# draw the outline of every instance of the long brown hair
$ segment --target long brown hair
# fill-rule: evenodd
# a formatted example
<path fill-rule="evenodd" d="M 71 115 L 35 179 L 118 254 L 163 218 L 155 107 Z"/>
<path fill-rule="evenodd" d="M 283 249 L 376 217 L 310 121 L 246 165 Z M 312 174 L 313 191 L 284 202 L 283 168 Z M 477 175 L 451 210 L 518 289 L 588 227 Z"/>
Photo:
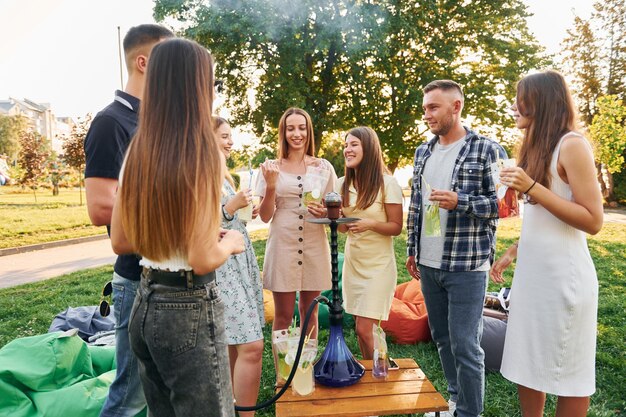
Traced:
<path fill-rule="evenodd" d="M 151 54 L 137 131 L 128 150 L 119 197 L 120 201 L 123 227 L 129 241 L 140 255 L 152 260 L 162 261 L 176 255 L 187 256 L 193 232 L 203 217 L 210 219 L 210 229 L 205 231 L 208 236 L 217 235 L 220 221 L 219 209 L 221 186 L 224 176 L 224 159 L 215 138 L 211 117 L 213 98 L 213 61 L 209 53 L 197 43 L 182 39 L 171 39 L 156 45 Z"/>
<path fill-rule="evenodd" d="M 315 156 L 315 147 L 314 134 L 312 122 L 310 115 L 303 109 L 293 107 L 286 110 L 282 116 L 279 122 L 278 132 L 279 138 L 278 154 L 279 158 L 287 158 L 289 153 L 289 146 L 286 137 L 286 132 L 287 126 L 286 121 L 288 117 L 295 114 L 305 116 L 307 127 L 307 134 L 306 155 Z"/>
<path fill-rule="evenodd" d="M 360 140 L 363 151 L 363 157 L 357 169 L 345 167 L 345 177 L 342 189 L 342 199 L 345 206 L 349 206 L 349 193 L 350 185 L 356 182 L 358 186 L 357 191 L 357 200 L 354 208 L 363 210 L 374 204 L 379 192 L 383 193 L 383 202 L 384 200 L 384 174 L 388 174 L 389 172 L 384 163 L 382 152 L 378 136 L 374 130 L 368 127 L 363 126 L 354 128 L 347 132 L 344 138 L 345 141 L 350 134 Z"/>
<path fill-rule="evenodd" d="M 544 72 L 529 75 L 520 80 L 517 86 L 517 105 L 519 113 L 529 119 L 529 124 L 525 131 L 525 136 L 519 152 L 519 165 L 532 178 L 549 189 L 551 183 L 550 166 L 552 155 L 559 141 L 566 132 L 575 130 L 577 126 L 577 113 L 573 100 L 563 76 L 555 71 L 549 70 Z"/>

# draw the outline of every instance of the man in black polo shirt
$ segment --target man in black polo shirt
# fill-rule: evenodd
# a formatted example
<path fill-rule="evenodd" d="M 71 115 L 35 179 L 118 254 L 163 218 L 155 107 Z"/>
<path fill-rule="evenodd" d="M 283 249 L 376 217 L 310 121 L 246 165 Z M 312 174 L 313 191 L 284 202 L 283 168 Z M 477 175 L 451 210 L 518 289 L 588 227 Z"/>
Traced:
<path fill-rule="evenodd" d="M 88 212 L 92 223 L 97 226 L 106 225 L 110 233 L 110 223 L 118 182 L 118 177 L 126 150 L 137 127 L 139 106 L 143 91 L 148 60 L 151 50 L 158 42 L 174 36 L 172 32 L 161 26 L 153 24 L 146 24 L 131 28 L 126 35 L 123 43 L 129 80 L 124 91 L 116 91 L 114 101 L 95 116 L 86 137 L 84 145 L 86 158 L 85 183 Z M 141 269 L 137 255 L 123 255 L 118 257 L 114 267 L 113 283 L 113 299 L 116 324 L 116 357 L 117 371 L 115 379 L 110 387 L 108 396 L 100 415 L 104 417 L 112 416 L 123 417 L 133 417 L 145 407 L 146 403 L 139 377 L 138 362 L 130 347 L 128 332 L 128 323 L 135 293 L 139 283 Z"/>

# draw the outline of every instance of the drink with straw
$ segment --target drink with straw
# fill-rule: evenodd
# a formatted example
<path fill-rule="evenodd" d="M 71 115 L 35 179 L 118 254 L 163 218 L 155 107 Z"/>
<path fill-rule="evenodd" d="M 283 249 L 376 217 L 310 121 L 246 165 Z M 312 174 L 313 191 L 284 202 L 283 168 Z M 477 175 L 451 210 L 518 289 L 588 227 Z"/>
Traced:
<path fill-rule="evenodd" d="M 291 385 L 294 393 L 301 396 L 307 396 L 314 392 L 314 382 L 313 365 L 317 352 L 317 339 L 310 339 L 310 335 L 312 334 L 315 327 L 313 327 L 305 339 L 302 353 Z M 287 354 L 287 361 L 291 360 L 292 364 L 294 358 Z M 293 354 L 295 357 L 295 350 Z"/>
<path fill-rule="evenodd" d="M 253 208 L 253 202 L 251 201 L 248 205 L 239 209 L 238 213 L 240 221 L 248 222 L 252 220 Z M 249 174 L 248 189 L 251 189 L 252 184 L 253 172 L 251 167 L 251 163 L 249 160 Z"/>

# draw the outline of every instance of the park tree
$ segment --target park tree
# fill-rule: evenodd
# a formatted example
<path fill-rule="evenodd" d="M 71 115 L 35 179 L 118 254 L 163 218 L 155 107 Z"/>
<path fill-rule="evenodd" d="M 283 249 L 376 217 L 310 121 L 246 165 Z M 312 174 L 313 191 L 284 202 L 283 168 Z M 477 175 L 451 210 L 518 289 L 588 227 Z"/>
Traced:
<path fill-rule="evenodd" d="M 599 0 L 594 5 L 595 11 L 591 17 L 595 21 L 600 33 L 604 34 L 601 39 L 605 53 L 604 63 L 606 67 L 606 95 L 617 95 L 621 100 L 626 100 L 626 3 L 622 0 Z"/>
<path fill-rule="evenodd" d="M 621 99 L 616 96 L 602 96 L 596 101 L 597 111 L 592 123 L 589 127 L 590 134 L 595 146 L 595 157 L 599 161 L 606 167 L 606 174 L 608 179 L 605 194 L 605 198 L 609 201 L 615 201 L 613 174 L 621 172 L 624 168 L 624 154 L 626 151 L 626 107 Z"/>
<path fill-rule="evenodd" d="M 258 137 L 269 138 L 268 130 L 275 129 L 281 115 L 287 107 L 296 106 L 306 109 L 312 115 L 317 151 L 321 152 L 322 138 L 357 125 L 370 125 L 379 135 L 388 166 L 392 169 L 410 160 L 414 148 L 421 142 L 425 127 L 421 122 L 421 88 L 435 78 L 452 78 L 465 85 L 467 94 L 466 109 L 482 123 L 507 123 L 504 97 L 512 97 L 515 82 L 526 70 L 543 65 L 538 44 L 529 33 L 526 24 L 526 7 L 520 0 L 496 0 L 469 2 L 409 2 L 397 0 L 366 1 L 362 0 L 215 0 L 204 2 L 185 0 L 156 0 L 155 11 L 156 19 L 174 18 L 183 26 L 182 33 L 207 47 L 217 59 L 217 76 L 224 80 L 228 106 L 235 124 L 251 124 Z"/>
<path fill-rule="evenodd" d="M 17 158 L 19 151 L 20 135 L 26 130 L 27 124 L 26 118 L 22 116 L 10 116 L 0 115 L 0 154 L 4 154 L 7 155 L 10 162 L 14 162 Z"/>
<path fill-rule="evenodd" d="M 36 190 L 40 183 L 46 172 L 47 160 L 51 153 L 48 141 L 38 133 L 33 131 L 23 131 L 20 137 L 20 152 L 18 158 L 18 163 L 22 170 L 22 175 L 18 180 L 21 185 L 29 187 L 33 190 L 36 203 L 37 197 Z"/>
<path fill-rule="evenodd" d="M 418 122 L 422 116 L 422 88 L 430 81 L 443 78 L 455 80 L 463 85 L 466 98 L 464 114 L 474 116 L 476 125 L 495 126 L 499 137 L 506 126 L 512 126 L 512 121 L 508 114 L 506 99 L 515 95 L 514 87 L 521 74 L 547 64 L 540 54 L 542 49 L 529 32 L 525 20 L 528 15 L 524 3 L 513 1 L 449 2 L 409 2 L 398 0 L 378 2 L 378 11 L 367 12 L 369 27 L 350 33 L 348 49 L 357 51 L 350 63 L 349 79 L 347 83 L 353 117 L 357 124 L 368 124 L 378 133 L 390 170 L 412 161 L 412 150 L 423 141 L 426 125 Z"/>
<path fill-rule="evenodd" d="M 87 114 L 84 118 L 80 119 L 72 128 L 69 137 L 65 137 L 63 143 L 63 158 L 66 164 L 77 171 L 79 176 L 79 197 L 80 205 L 82 205 L 82 188 L 84 167 L 85 163 L 84 142 L 87 133 L 92 119 L 91 114 Z"/>
<path fill-rule="evenodd" d="M 626 100 L 626 4 L 621 0 L 599 0 L 594 3 L 594 11 L 589 19 L 575 18 L 573 30 L 569 30 L 563 44 L 564 71 L 573 79 L 572 88 L 578 103 L 583 122 L 589 129 L 599 111 L 598 101 L 601 96 L 615 96 L 614 99 Z M 601 158 L 596 155 L 596 164 L 599 183 L 608 202 L 626 197 L 626 170 L 610 171 Z M 618 157 L 625 158 L 626 153 L 622 152 Z M 606 182 L 603 171 L 608 172 Z M 596 136 L 596 145 L 600 139 Z M 603 148 L 599 146 L 596 152 Z"/>
<path fill-rule="evenodd" d="M 588 127 L 592 123 L 595 113 L 596 101 L 602 94 L 602 49 L 592 27 L 591 21 L 574 16 L 574 28 L 567 30 L 567 36 L 564 40 L 562 53 L 566 72 L 573 77 L 572 89 L 578 105 L 582 120 Z"/>

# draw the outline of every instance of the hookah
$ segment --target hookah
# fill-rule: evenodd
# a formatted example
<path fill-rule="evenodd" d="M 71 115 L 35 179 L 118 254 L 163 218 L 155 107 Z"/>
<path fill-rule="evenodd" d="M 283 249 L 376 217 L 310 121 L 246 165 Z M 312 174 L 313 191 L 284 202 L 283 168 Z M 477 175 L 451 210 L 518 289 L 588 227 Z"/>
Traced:
<path fill-rule="evenodd" d="M 308 222 L 329 225 L 331 230 L 331 266 L 332 288 L 332 302 L 325 300 L 329 308 L 330 333 L 327 345 L 322 355 L 314 366 L 314 376 L 317 383 L 332 387 L 342 387 L 354 384 L 363 376 L 365 371 L 363 367 L 354 357 L 346 345 L 343 333 L 343 308 L 338 286 L 338 254 L 337 231 L 338 225 L 357 221 L 357 218 L 340 218 L 341 196 L 334 192 L 327 193 L 324 199 L 328 212 L 327 218 L 309 219 Z"/>
<path fill-rule="evenodd" d="M 331 230 L 331 265 L 332 301 L 321 295 L 315 298 L 308 309 L 301 327 L 307 330 L 311 315 L 317 303 L 323 302 L 329 306 L 330 333 L 327 345 L 319 360 L 314 364 L 314 375 L 316 382 L 326 386 L 335 387 L 342 387 L 354 384 L 364 375 L 365 369 L 354 357 L 346 345 L 343 333 L 343 307 L 338 285 L 338 238 L 337 231 L 338 225 L 357 221 L 357 218 L 340 218 L 341 196 L 334 192 L 328 192 L 324 198 L 328 213 L 327 218 L 316 218 L 306 220 L 311 223 L 329 225 Z M 235 406 L 236 411 L 254 411 L 267 407 L 279 399 L 288 388 L 295 375 L 303 349 L 306 332 L 302 331 L 300 337 L 297 350 L 290 373 L 284 385 L 273 397 L 262 403 L 252 406 Z"/>

